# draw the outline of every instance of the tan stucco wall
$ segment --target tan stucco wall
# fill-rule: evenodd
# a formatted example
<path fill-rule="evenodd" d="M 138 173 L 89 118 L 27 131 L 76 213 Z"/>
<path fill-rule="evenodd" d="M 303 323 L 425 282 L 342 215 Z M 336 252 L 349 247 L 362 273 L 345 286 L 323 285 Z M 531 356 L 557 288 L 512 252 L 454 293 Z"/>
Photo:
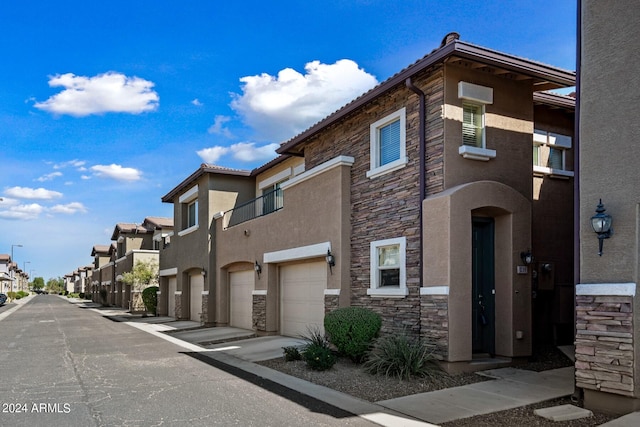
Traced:
<path fill-rule="evenodd" d="M 482 181 L 475 183 L 465 184 L 427 198 L 423 203 L 424 239 L 423 287 L 449 286 L 449 342 L 448 361 L 467 361 L 472 359 L 471 286 L 472 281 L 471 260 L 472 216 L 489 216 L 495 219 L 495 256 L 496 354 L 511 357 L 528 355 L 531 351 L 531 279 L 529 274 L 521 275 L 516 273 L 520 252 L 530 246 L 530 239 L 531 203 L 518 192 L 503 184 L 490 181 Z M 516 331 L 523 331 L 524 337 L 518 341 L 515 337 Z"/>
<path fill-rule="evenodd" d="M 445 68 L 445 88 L 443 113 L 445 134 L 444 175 L 444 187 L 450 188 L 466 183 L 481 180 L 490 180 L 504 183 L 520 192 L 527 198 L 531 198 L 531 176 L 522 171 L 531 170 L 532 162 L 533 105 L 532 100 L 532 87 L 530 81 L 526 80 L 519 81 L 506 79 L 448 64 Z M 462 144 L 462 108 L 463 100 L 458 98 L 458 85 L 460 81 L 493 88 L 493 103 L 486 105 L 485 113 L 486 135 L 486 148 L 496 150 L 496 157 L 486 162 L 482 161 L 464 159 L 457 151 Z"/>
<path fill-rule="evenodd" d="M 262 182 L 269 181 L 273 177 L 280 174 L 286 175 L 288 173 L 290 177 L 294 176 L 294 170 L 301 166 L 303 167 L 305 163 L 305 159 L 302 157 L 292 157 L 285 160 L 271 168 L 255 176 L 255 197 L 259 197 L 263 194 L 260 186 Z"/>
<path fill-rule="evenodd" d="M 349 300 L 349 269 L 350 263 L 349 232 L 349 186 L 350 170 L 348 166 L 338 166 L 312 178 L 283 190 L 284 208 L 278 211 L 223 230 L 223 219 L 216 220 L 218 279 L 215 322 L 221 324 L 229 323 L 228 273 L 234 271 L 252 269 L 256 259 L 263 266 L 260 278 L 256 275 L 255 290 L 267 290 L 267 331 L 278 331 L 278 286 L 277 264 L 264 264 L 264 253 L 297 248 L 305 246 L 329 242 L 336 261 L 332 274 L 328 274 L 328 288 L 341 289 L 340 299 L 347 305 Z"/>
<path fill-rule="evenodd" d="M 581 164 L 580 193 L 581 283 L 638 282 L 639 260 L 638 227 L 640 220 L 638 205 L 640 198 L 640 152 L 638 145 L 640 126 L 635 109 L 640 93 L 640 84 L 634 64 L 640 63 L 640 49 L 636 48 L 640 35 L 638 4 L 631 0 L 610 2 L 584 1 L 582 8 L 582 44 L 580 106 L 580 124 Z M 595 210 L 600 197 L 613 220 L 614 236 L 604 242 L 604 254 L 598 257 L 598 243 L 589 221 Z"/>

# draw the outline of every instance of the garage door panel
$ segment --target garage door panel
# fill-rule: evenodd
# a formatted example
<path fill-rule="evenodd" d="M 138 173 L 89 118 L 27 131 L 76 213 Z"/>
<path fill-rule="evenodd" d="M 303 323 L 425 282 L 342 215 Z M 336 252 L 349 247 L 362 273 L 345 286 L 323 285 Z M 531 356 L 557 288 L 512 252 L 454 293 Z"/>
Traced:
<path fill-rule="evenodd" d="M 253 299 L 252 292 L 254 288 L 254 270 L 229 273 L 230 293 L 230 326 L 248 329 L 253 329 L 253 319 L 252 315 L 253 307 Z"/>
<path fill-rule="evenodd" d="M 315 262 L 283 266 L 280 268 L 281 298 L 281 335 L 298 336 L 306 334 L 310 327 L 316 327 L 323 331 L 324 311 L 324 290 L 326 286 L 326 262 Z"/>
<path fill-rule="evenodd" d="M 177 281 L 176 277 L 170 277 L 168 280 L 168 293 L 167 297 L 168 301 L 168 316 L 175 317 L 175 293 L 177 289 Z"/>
<path fill-rule="evenodd" d="M 204 277 L 198 274 L 190 276 L 190 320 L 199 322 L 201 321 L 202 305 L 202 293 L 204 290 Z"/>

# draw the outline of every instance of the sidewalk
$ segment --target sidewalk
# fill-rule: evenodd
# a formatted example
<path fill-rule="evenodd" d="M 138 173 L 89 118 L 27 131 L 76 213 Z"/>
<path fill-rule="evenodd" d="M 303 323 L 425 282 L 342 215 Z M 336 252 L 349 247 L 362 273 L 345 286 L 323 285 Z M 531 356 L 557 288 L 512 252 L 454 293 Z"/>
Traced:
<path fill-rule="evenodd" d="M 283 346 L 296 344 L 300 340 L 278 336 L 256 337 L 253 331 L 227 327 L 203 328 L 197 322 L 177 321 L 168 317 L 151 317 L 143 318 L 132 316 L 123 309 L 98 308 L 78 301 L 70 302 L 93 309 L 101 314 L 175 343 L 192 352 L 196 352 L 201 359 L 210 359 L 212 364 L 218 362 L 271 381 L 337 407 L 383 426 L 436 426 L 449 421 L 506 410 L 569 395 L 574 392 L 574 368 L 570 367 L 540 372 L 527 371 L 514 368 L 503 368 L 484 371 L 483 374 L 495 379 L 479 383 L 372 403 L 268 368 L 253 362 L 281 356 Z M 640 425 L 640 413 L 633 413 L 603 425 L 607 427 L 623 427 Z"/>

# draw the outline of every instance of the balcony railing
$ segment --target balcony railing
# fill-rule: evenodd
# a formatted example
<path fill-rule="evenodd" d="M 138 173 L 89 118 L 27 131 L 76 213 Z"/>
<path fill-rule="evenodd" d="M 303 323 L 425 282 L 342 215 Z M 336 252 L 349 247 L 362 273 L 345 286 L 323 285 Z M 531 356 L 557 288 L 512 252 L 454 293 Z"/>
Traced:
<path fill-rule="evenodd" d="M 262 196 L 240 205 L 224 213 L 223 224 L 225 229 L 277 211 L 283 208 L 283 200 L 282 189 L 278 188 L 265 194 Z"/>

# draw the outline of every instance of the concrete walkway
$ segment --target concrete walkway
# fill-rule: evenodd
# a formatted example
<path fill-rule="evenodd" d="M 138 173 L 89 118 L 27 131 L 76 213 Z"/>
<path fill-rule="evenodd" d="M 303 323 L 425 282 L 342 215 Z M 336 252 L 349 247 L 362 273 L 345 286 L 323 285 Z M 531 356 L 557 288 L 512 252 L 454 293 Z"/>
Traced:
<path fill-rule="evenodd" d="M 574 392 L 574 368 L 570 367 L 540 372 L 529 371 L 513 368 L 504 368 L 489 370 L 482 373 L 494 380 L 469 385 L 371 403 L 337 391 L 293 377 L 252 362 L 274 358 L 282 356 L 282 347 L 302 343 L 299 339 L 277 336 L 255 337 L 253 331 L 227 327 L 203 328 L 196 322 L 180 321 L 167 317 L 136 317 L 119 308 L 99 308 L 90 303 L 79 301 L 70 301 L 79 306 L 92 309 L 114 320 L 120 321 L 173 342 L 192 352 L 196 352 L 203 358 L 242 370 L 290 388 L 384 426 L 433 426 L 450 421 L 510 409 L 570 395 Z M 640 413 L 633 413 L 607 423 L 606 427 L 640 426 Z"/>

